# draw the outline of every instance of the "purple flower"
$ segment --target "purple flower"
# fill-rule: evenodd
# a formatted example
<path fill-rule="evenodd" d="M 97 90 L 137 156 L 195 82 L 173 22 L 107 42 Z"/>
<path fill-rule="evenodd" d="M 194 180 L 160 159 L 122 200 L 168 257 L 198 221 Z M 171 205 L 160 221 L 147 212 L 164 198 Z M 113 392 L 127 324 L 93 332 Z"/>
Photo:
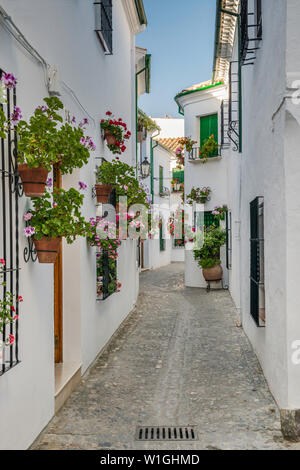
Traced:
<path fill-rule="evenodd" d="M 73 116 L 71 121 L 72 123 L 76 123 L 76 119 L 75 116 Z"/>
<path fill-rule="evenodd" d="M 83 124 L 87 125 L 89 122 L 87 118 L 84 118 L 83 120 Z"/>
<path fill-rule="evenodd" d="M 51 177 L 50 176 L 47 180 L 46 185 L 47 183 L 47 187 L 52 187 L 53 181 Z"/>
<path fill-rule="evenodd" d="M 13 74 L 7 73 L 9 74 L 3 73 L 1 79 L 3 83 L 8 89 L 15 88 L 17 83 L 17 81 Z"/>
<path fill-rule="evenodd" d="M 51 115 L 49 116 L 49 120 L 53 121 L 51 120 L 53 120 L 53 116 Z"/>
<path fill-rule="evenodd" d="M 82 137 L 80 140 L 80 143 L 85 146 L 86 146 L 86 142 L 85 138 Z"/>
<path fill-rule="evenodd" d="M 83 182 L 79 181 L 78 183 L 81 190 L 86 190 L 87 189 L 87 185 Z"/>
<path fill-rule="evenodd" d="M 24 221 L 26 221 L 26 222 L 30 220 L 31 220 L 31 219 L 33 216 L 33 214 L 29 212 L 25 214 L 24 215 Z"/>
<path fill-rule="evenodd" d="M 31 237 L 35 232 L 35 228 L 30 226 L 27 226 L 24 230 L 24 235 L 27 237 Z"/>
<path fill-rule="evenodd" d="M 11 115 L 11 121 L 14 126 L 16 126 L 18 124 L 22 117 L 21 109 L 19 107 L 15 106 L 14 108 L 14 112 Z"/>

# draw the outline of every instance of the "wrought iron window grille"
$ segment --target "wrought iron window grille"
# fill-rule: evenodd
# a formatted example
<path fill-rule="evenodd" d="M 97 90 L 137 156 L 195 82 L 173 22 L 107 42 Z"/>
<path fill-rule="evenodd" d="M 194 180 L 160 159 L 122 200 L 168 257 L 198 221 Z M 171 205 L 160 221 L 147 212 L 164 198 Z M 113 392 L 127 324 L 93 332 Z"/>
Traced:
<path fill-rule="evenodd" d="M 117 285 L 117 261 L 109 257 L 109 251 L 96 252 L 96 260 L 97 282 L 97 299 L 98 301 L 106 299 L 116 292 L 118 288 Z"/>
<path fill-rule="evenodd" d="M 228 270 L 232 270 L 232 215 L 231 211 L 227 211 L 226 214 L 226 266 Z"/>
<path fill-rule="evenodd" d="M 4 285 L 0 286 L 2 290 L 0 294 L 3 298 L 7 291 L 13 293 L 17 299 L 19 295 L 19 273 L 20 269 L 19 262 L 19 199 L 23 193 L 23 188 L 19 178 L 17 159 L 17 135 L 16 128 L 12 129 L 8 128 L 6 139 L 0 139 L 0 192 L 1 196 L 0 211 L 0 218 L 1 222 L 0 229 L 0 257 L 5 259 L 5 266 L 3 272 L 3 279 Z M 3 326 L 3 331 L 1 341 L 5 344 L 6 339 L 9 334 L 13 335 L 15 339 L 13 344 L 2 349 L 2 356 L 0 364 L 0 375 L 2 375 L 20 362 L 19 355 L 19 321 L 17 320 L 13 323 L 9 323 Z M 7 90 L 6 104 L 0 105 L 8 120 L 17 102 L 16 89 Z M 14 303 L 15 311 L 15 315 L 19 315 L 19 302 Z M 0 68 L 0 80 L 4 71 Z"/>
<path fill-rule="evenodd" d="M 238 65 L 238 61 L 231 61 L 229 68 L 229 91 L 228 114 L 228 125 L 227 136 L 232 145 L 232 151 L 239 151 L 239 143 L 240 139 L 239 132 L 239 118 L 240 120 L 239 111 L 239 80 Z"/>
<path fill-rule="evenodd" d="M 228 135 L 229 125 L 229 100 L 223 100 L 221 104 L 221 111 L 220 109 L 221 117 L 221 149 L 225 149 L 230 147 L 230 139 Z"/>
<path fill-rule="evenodd" d="M 241 0 L 241 9 L 240 13 L 241 23 L 240 28 L 241 26 L 241 57 L 242 65 L 253 65 L 256 58 L 256 51 L 260 48 L 259 43 L 262 39 L 262 17 L 261 0 L 255 0 L 255 12 L 249 12 L 249 4 L 248 0 Z M 250 18 L 253 20 L 250 25 Z"/>
<path fill-rule="evenodd" d="M 250 203 L 250 314 L 258 327 L 264 327 L 264 321 L 262 321 L 262 312 L 264 314 L 264 229 L 263 225 L 264 215 L 264 197 L 258 197 Z"/>
<path fill-rule="evenodd" d="M 95 30 L 106 55 L 113 55 L 113 39 L 112 16 L 112 0 L 94 1 L 95 19 Z"/>

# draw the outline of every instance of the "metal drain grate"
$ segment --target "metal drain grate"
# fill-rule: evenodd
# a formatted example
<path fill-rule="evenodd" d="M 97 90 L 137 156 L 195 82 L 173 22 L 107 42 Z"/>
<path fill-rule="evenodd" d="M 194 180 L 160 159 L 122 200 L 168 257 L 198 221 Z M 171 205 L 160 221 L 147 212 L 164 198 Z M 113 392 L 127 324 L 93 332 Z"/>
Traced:
<path fill-rule="evenodd" d="M 148 426 L 146 427 L 138 427 L 136 433 L 136 440 L 143 441 L 187 441 L 196 440 L 196 433 L 194 427 L 190 426 L 172 427 L 165 426 L 155 427 Z"/>

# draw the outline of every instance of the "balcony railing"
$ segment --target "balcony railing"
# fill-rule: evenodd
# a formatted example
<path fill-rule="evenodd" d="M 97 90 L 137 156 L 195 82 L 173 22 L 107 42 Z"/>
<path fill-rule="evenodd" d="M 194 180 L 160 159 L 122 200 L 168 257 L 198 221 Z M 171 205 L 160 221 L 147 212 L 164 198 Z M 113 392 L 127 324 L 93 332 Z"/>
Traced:
<path fill-rule="evenodd" d="M 169 188 L 162 186 L 159 191 L 160 198 L 161 197 L 168 197 L 170 196 L 170 192 Z"/>
<path fill-rule="evenodd" d="M 202 147 L 194 147 L 188 154 L 188 159 L 191 161 L 203 161 L 207 160 L 205 158 L 201 158 L 201 156 L 200 152 Z M 218 149 L 217 149 L 207 156 L 207 159 L 219 157 L 221 156 L 221 145 L 218 145 Z"/>

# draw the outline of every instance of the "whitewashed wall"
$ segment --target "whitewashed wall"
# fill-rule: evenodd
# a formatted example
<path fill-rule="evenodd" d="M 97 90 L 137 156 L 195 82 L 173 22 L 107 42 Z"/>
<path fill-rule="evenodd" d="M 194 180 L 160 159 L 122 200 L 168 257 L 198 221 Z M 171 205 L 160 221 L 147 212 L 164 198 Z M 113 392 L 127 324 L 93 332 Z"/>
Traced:
<path fill-rule="evenodd" d="M 200 159 L 195 161 L 189 161 L 187 152 L 185 156 L 185 195 L 189 194 L 192 188 L 207 186 L 211 188 L 210 200 L 203 207 L 203 211 L 212 211 L 216 205 L 228 204 L 227 169 L 227 164 L 226 152 L 222 152 L 222 158 L 208 159 L 206 163 L 201 162 Z M 185 136 L 190 137 L 198 143 L 194 145 L 199 147 L 200 137 L 200 117 L 203 116 L 218 113 L 219 130 L 218 135 L 221 136 L 220 127 L 221 120 L 220 115 L 220 107 L 222 99 L 226 99 L 227 93 L 225 85 L 193 93 L 180 98 L 180 103 L 184 109 L 185 131 Z M 194 260 L 192 251 L 186 249 L 185 258 L 185 282 L 188 287 L 206 287 L 207 283 L 203 277 L 201 268 L 199 268 L 198 263 Z M 226 268 L 226 255 L 225 246 L 221 250 L 221 256 L 224 281 L 224 285 L 228 285 L 228 271 Z M 211 288 L 220 287 L 219 283 L 213 284 Z M 189 225 L 193 225 L 193 220 L 191 220 Z"/>
<path fill-rule="evenodd" d="M 61 98 L 68 110 L 80 120 L 88 114 L 79 106 L 78 100 L 91 116 L 88 132 L 97 145 L 97 150 L 86 167 L 64 178 L 64 188 L 83 180 L 88 185 L 82 213 L 88 218 L 95 215 L 95 202 L 90 195 L 95 180 L 94 169 L 99 160 L 94 157 L 103 157 L 110 159 L 111 155 L 101 141 L 99 123 L 107 108 L 126 121 L 130 130 L 135 136 L 135 55 L 135 42 L 121 1 L 113 1 L 114 51 L 113 56 L 105 56 L 94 30 L 94 12 L 93 1 L 81 0 L 74 3 L 67 0 L 27 0 L 1 0 L 1 5 L 8 13 L 28 40 L 50 64 L 57 64 L 63 82 Z M 20 321 L 20 350 L 21 364 L 0 378 L 0 449 L 26 449 L 54 414 L 53 282 L 53 267 L 36 263 L 23 263 L 22 256 L 25 240 L 21 237 L 21 262 L 20 289 L 24 299 Z M 115 331 L 134 305 L 138 291 L 135 241 L 124 242 L 120 250 L 118 273 L 123 286 L 121 292 L 102 302 L 96 302 L 95 283 L 95 257 L 93 251 L 82 238 L 73 246 L 64 246 L 64 360 L 78 362 L 84 372 Z M 24 118 L 28 118 L 35 108 L 47 94 L 43 67 L 18 45 L 0 23 L 0 67 L 18 77 L 18 104 L 22 110 Z M 129 163 L 135 160 L 135 146 L 132 138 L 123 159 Z M 20 215 L 25 211 L 28 201 L 24 196 L 20 203 Z M 73 92 L 77 95 L 78 101 L 74 97 Z"/>

